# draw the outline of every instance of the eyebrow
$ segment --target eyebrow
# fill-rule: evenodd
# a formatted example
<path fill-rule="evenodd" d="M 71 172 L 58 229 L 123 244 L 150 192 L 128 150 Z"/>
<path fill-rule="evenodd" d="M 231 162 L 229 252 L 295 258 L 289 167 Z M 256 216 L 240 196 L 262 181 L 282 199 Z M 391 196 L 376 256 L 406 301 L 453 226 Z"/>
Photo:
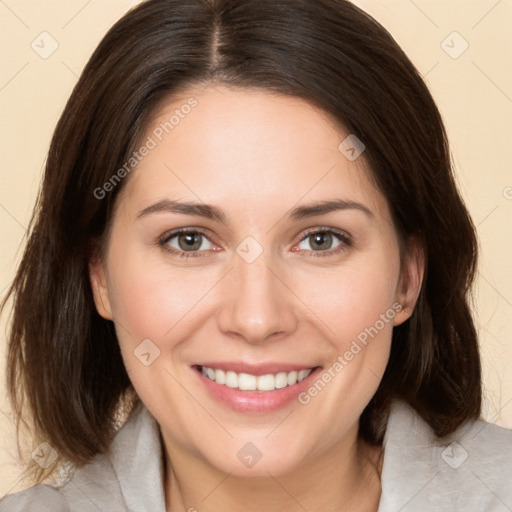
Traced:
<path fill-rule="evenodd" d="M 355 201 L 342 199 L 338 199 L 336 200 L 332 200 L 322 201 L 303 206 L 298 207 L 292 210 L 286 217 L 292 220 L 297 220 L 314 216 L 322 215 L 336 211 L 351 210 L 358 210 L 366 214 L 370 219 L 374 219 L 374 214 L 368 207 Z"/>
<path fill-rule="evenodd" d="M 180 213 L 193 216 L 197 216 L 225 223 L 227 219 L 226 214 L 220 209 L 212 205 L 203 203 L 187 202 L 182 202 L 165 199 L 145 208 L 138 213 L 137 218 L 144 217 L 153 213 L 160 212 Z M 298 220 L 315 216 L 324 215 L 331 212 L 347 210 L 357 210 L 366 214 L 370 219 L 374 219 L 374 214 L 368 207 L 355 201 L 342 199 L 315 202 L 307 205 L 297 207 L 286 214 L 285 218 L 289 220 Z"/>

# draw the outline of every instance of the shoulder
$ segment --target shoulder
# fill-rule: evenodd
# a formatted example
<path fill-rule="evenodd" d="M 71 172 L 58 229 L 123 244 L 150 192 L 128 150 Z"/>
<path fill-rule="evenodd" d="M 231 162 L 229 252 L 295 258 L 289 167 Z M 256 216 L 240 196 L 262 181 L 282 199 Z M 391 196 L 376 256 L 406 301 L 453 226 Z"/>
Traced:
<path fill-rule="evenodd" d="M 67 480 L 55 485 L 39 484 L 20 492 L 5 496 L 0 502 L 0 512 L 37 512 L 41 511 L 56 512 L 85 512 L 103 510 L 122 512 L 126 510 L 117 477 L 107 456 L 99 455 L 84 467 L 74 470 Z"/>
<path fill-rule="evenodd" d="M 392 407 L 384 442 L 384 460 L 382 476 L 382 506 L 378 512 L 393 510 L 417 510 L 426 507 L 440 511 L 477 510 L 481 512 L 505 510 L 512 505 L 512 430 L 481 420 L 468 422 L 451 435 L 444 438 L 438 438 L 427 423 L 409 406 L 403 402 L 395 402 Z"/>
<path fill-rule="evenodd" d="M 40 484 L 26 490 L 13 494 L 8 495 L 0 500 L 0 512 L 69 512 L 69 507 L 63 495 L 56 489 L 47 485 Z"/>
<path fill-rule="evenodd" d="M 0 502 L 0 512 L 46 512 L 97 512 L 101 510 L 112 512 L 124 512 L 132 508 L 127 505 L 128 500 L 138 504 L 142 496 L 138 484 L 141 479 L 139 464 L 144 464 L 144 457 L 156 460 L 155 451 L 158 440 L 155 422 L 143 406 L 137 406 L 115 437 L 108 454 L 99 454 L 93 458 L 91 462 L 80 468 L 71 468 L 64 477 L 54 486 L 39 484 L 23 491 L 5 496 Z M 148 478 L 158 481 L 159 474 L 154 470 L 148 472 Z M 156 506 L 152 509 L 158 511 L 162 509 Z M 138 464 L 133 464 L 136 459 Z"/>

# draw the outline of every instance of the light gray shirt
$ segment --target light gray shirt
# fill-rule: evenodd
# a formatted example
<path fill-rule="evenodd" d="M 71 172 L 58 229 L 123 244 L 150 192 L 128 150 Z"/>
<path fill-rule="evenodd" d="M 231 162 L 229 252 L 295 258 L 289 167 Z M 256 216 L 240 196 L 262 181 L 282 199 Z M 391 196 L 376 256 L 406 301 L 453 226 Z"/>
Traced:
<path fill-rule="evenodd" d="M 449 437 L 439 440 L 428 425 L 405 402 L 395 401 L 392 406 L 384 440 L 384 458 L 381 479 L 382 491 L 378 512 L 512 512 L 512 431 L 481 420 L 467 424 Z M 55 487 L 39 484 L 25 491 L 6 496 L 0 502 L 0 512 L 166 512 L 163 485 L 163 453 L 158 423 L 141 402 L 114 438 L 110 455 L 98 455 L 85 467 L 75 470 L 66 481 Z"/>

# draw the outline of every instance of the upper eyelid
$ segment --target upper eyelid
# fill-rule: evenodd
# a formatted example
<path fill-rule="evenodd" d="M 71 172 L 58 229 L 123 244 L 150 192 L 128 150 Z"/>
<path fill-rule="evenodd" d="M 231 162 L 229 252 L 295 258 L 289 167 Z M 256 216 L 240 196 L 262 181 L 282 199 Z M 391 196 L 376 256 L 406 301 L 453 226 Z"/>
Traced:
<path fill-rule="evenodd" d="M 172 230 L 167 231 L 158 238 L 161 240 L 166 241 L 174 237 L 184 233 L 200 233 L 211 241 L 208 235 L 208 231 L 203 228 L 180 228 Z"/>
<path fill-rule="evenodd" d="M 305 238 L 314 233 L 321 232 L 333 233 L 334 234 L 340 237 L 344 237 L 352 240 L 352 236 L 347 232 L 345 230 L 333 228 L 319 227 L 321 228 L 314 228 L 306 230 L 306 231 L 302 236 L 299 241 L 303 241 Z"/>

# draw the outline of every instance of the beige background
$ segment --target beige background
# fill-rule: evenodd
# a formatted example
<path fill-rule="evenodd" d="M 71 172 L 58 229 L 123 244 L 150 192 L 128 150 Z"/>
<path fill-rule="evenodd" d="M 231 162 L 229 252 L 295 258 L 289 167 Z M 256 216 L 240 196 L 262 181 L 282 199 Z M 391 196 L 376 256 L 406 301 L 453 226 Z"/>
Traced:
<path fill-rule="evenodd" d="M 461 190 L 477 226 L 481 245 L 481 258 L 475 296 L 475 312 L 481 340 L 484 369 L 485 399 L 485 419 L 512 428 L 512 273 L 510 264 L 512 260 L 512 74 L 510 65 L 512 52 L 512 0 L 357 0 L 357 4 L 376 17 L 395 37 L 426 79 L 445 119 Z M 138 2 L 126 0 L 60 0 L 46 1 L 0 0 L 1 66 L 0 70 L 1 146 L 0 203 L 0 293 L 2 297 L 11 280 L 23 246 L 24 236 L 38 188 L 46 153 L 53 128 L 86 61 L 105 32 L 124 12 Z M 15 461 L 14 430 L 2 381 L 0 392 L 0 496 L 22 487 Z M 0 361 L 3 382 L 6 320 L 3 316 L 0 333 Z M 43 52 L 42 37 L 48 52 L 54 39 L 59 47 L 45 60 L 30 45 Z"/>

